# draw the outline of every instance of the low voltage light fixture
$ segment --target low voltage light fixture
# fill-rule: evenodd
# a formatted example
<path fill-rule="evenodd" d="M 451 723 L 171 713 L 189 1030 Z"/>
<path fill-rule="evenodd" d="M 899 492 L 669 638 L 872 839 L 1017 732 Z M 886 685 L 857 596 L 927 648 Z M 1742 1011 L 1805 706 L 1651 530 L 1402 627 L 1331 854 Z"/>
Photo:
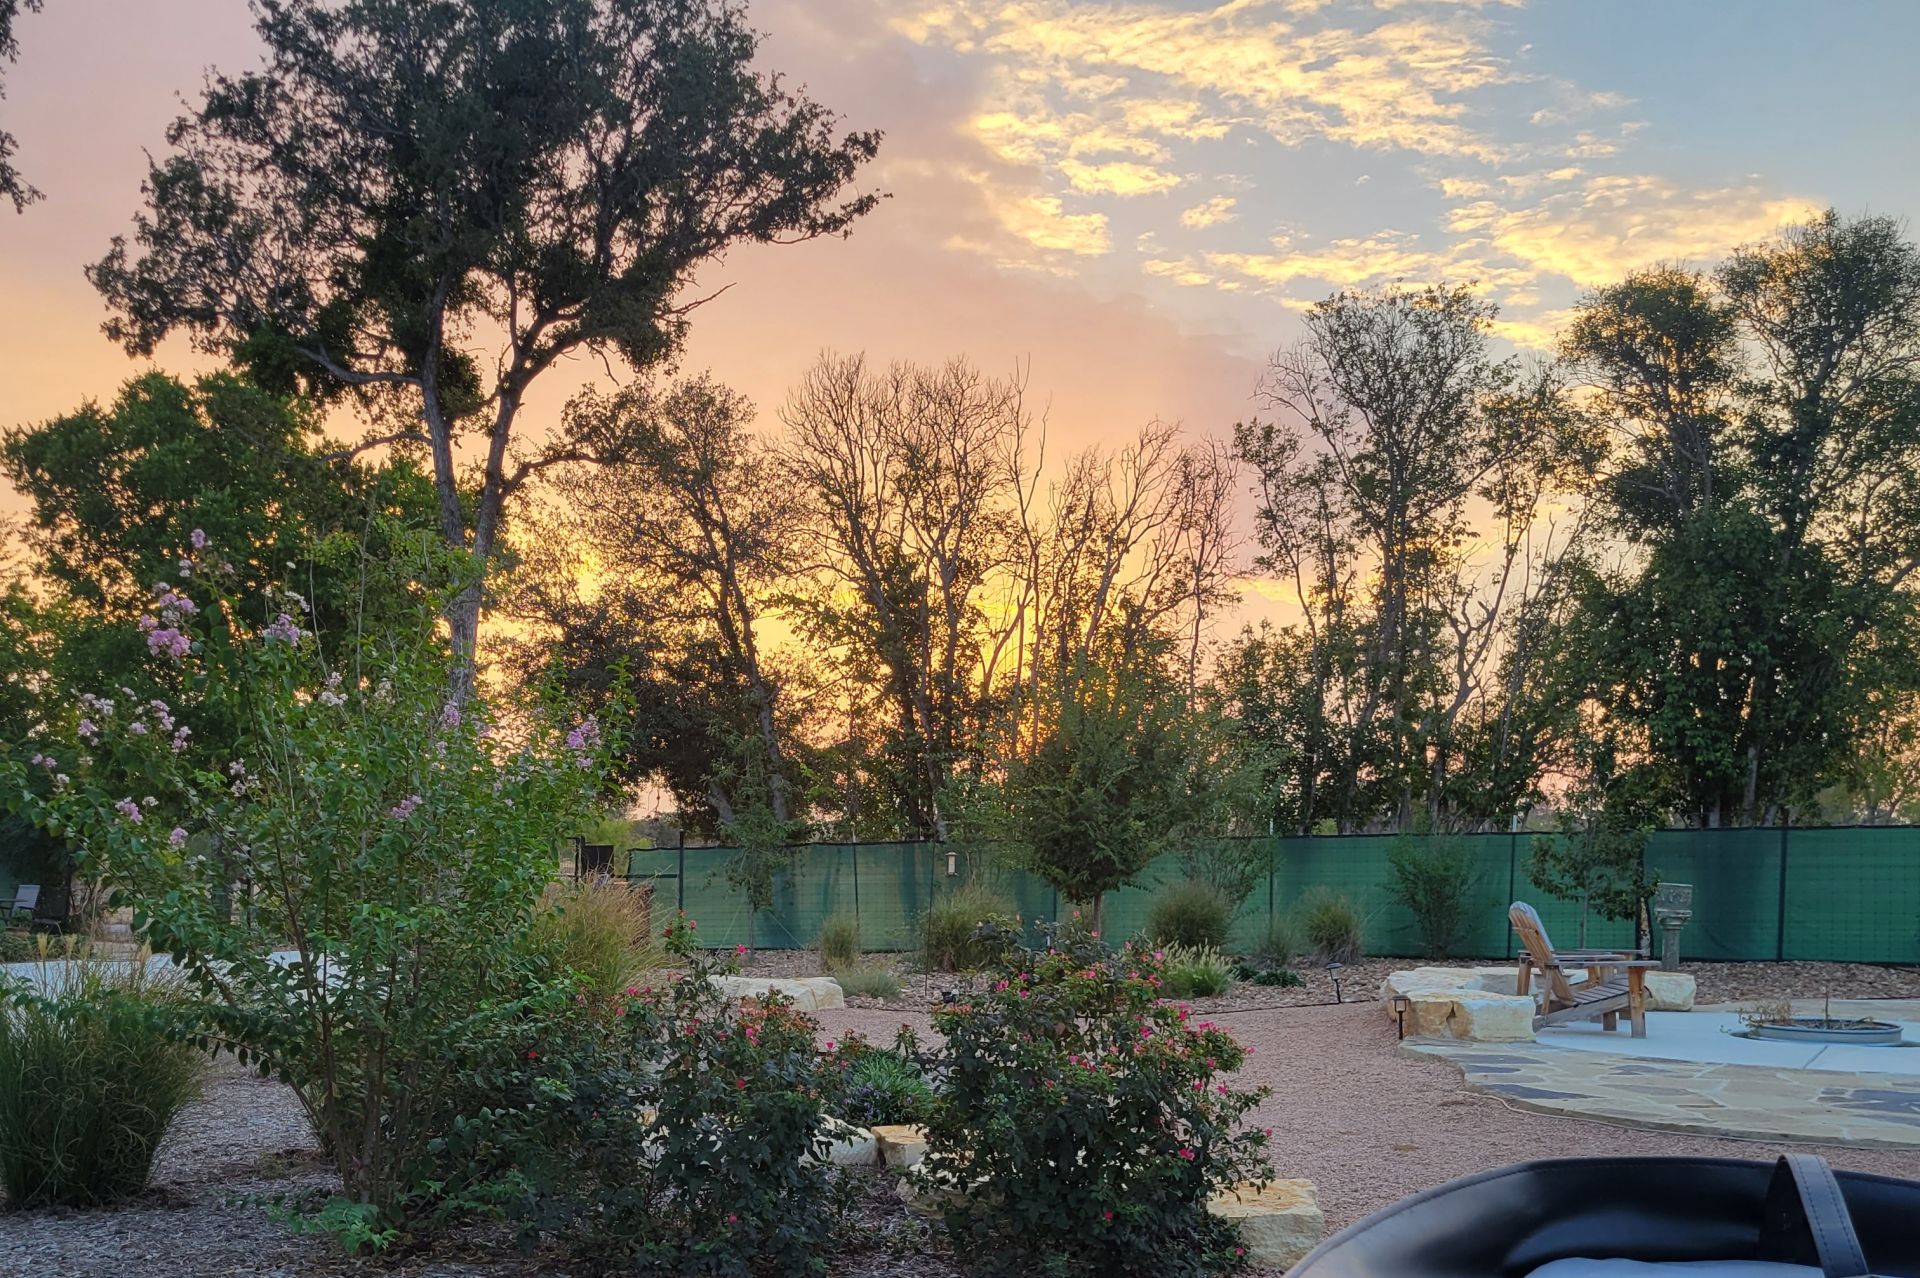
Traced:
<path fill-rule="evenodd" d="M 1391 1002 L 1396 1019 L 1397 1037 L 1404 1040 L 1404 1017 L 1410 1003 L 1409 997 L 1403 993 L 1395 993 L 1392 997 Z"/>
<path fill-rule="evenodd" d="M 1335 994 L 1335 1001 L 1337 1005 L 1343 1003 L 1340 973 L 1343 969 L 1344 965 L 1338 962 L 1329 962 L 1326 966 L 1326 970 L 1331 978 Z"/>

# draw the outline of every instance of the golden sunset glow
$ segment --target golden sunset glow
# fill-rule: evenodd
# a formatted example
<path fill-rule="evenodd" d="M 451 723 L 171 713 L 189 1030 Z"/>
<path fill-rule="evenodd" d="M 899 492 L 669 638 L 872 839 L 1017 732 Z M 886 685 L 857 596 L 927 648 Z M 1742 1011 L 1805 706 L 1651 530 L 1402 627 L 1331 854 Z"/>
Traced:
<path fill-rule="evenodd" d="M 1555 6 L 1498 0 L 762 0 L 751 7 L 768 60 L 856 126 L 887 133 L 867 180 L 891 197 L 847 239 L 786 250 L 737 250 L 698 289 L 727 291 L 696 312 L 682 371 L 705 368 L 748 394 L 767 417 L 822 349 L 934 362 L 963 354 L 996 373 L 1023 367 L 1046 413 L 1051 457 L 1123 438 L 1154 417 L 1218 438 L 1249 413 L 1264 357 L 1297 336 L 1300 311 L 1337 288 L 1470 280 L 1502 308 L 1494 332 L 1516 348 L 1545 352 L 1583 290 L 1660 261 L 1706 265 L 1820 206 L 1889 212 L 1920 207 L 1910 143 L 1895 123 L 1912 118 L 1913 90 L 1873 69 L 1917 16 L 1904 4 L 1853 5 L 1826 14 L 1832 34 L 1791 78 L 1756 73 L 1796 52 L 1788 26 L 1740 22 L 1726 7 Z M 0 414 L 10 423 L 41 420 L 113 390 L 140 369 L 97 333 L 103 309 L 81 275 L 136 208 L 144 158 L 206 66 L 240 69 L 258 56 L 243 0 L 97 0 L 30 15 L 0 112 L 44 201 L 0 226 Z M 549 416 L 604 369 L 579 360 L 536 389 L 533 408 Z M 188 372 L 208 362 L 176 340 L 155 363 Z M 1269 616 L 1263 594 L 1249 590 L 1244 609 Z"/>

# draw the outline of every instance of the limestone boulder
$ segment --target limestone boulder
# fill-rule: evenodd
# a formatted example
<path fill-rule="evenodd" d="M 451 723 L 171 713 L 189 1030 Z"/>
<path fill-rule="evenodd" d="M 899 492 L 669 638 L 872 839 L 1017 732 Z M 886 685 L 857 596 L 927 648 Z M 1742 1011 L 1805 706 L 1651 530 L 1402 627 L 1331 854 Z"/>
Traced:
<path fill-rule="evenodd" d="M 823 1161 L 836 1166 L 870 1166 L 878 1163 L 880 1159 L 878 1143 L 874 1132 L 829 1116 L 825 1120 L 825 1133 L 832 1142 L 823 1159 L 809 1155 L 808 1161 Z"/>
<path fill-rule="evenodd" d="M 942 1163 L 938 1166 L 924 1158 L 896 1183 L 896 1194 L 910 1213 L 926 1218 L 937 1218 L 976 1195 L 983 1195 L 982 1201 L 991 1201 L 991 1193 L 982 1178 L 967 1175 L 963 1165 Z"/>
<path fill-rule="evenodd" d="M 775 979 L 726 976 L 712 978 L 715 985 L 726 997 L 734 1000 L 765 997 L 769 992 L 776 992 L 790 999 L 798 1010 L 808 1012 L 845 1008 L 844 992 L 838 982 L 829 977 Z"/>
<path fill-rule="evenodd" d="M 913 1125 L 881 1125 L 871 1129 L 879 1147 L 880 1158 L 887 1167 L 904 1169 L 915 1166 L 924 1158 L 926 1151 L 926 1137 L 923 1129 Z"/>
<path fill-rule="evenodd" d="M 1695 977 L 1691 973 L 1650 970 L 1645 973 L 1646 1009 L 1652 1011 L 1688 1012 L 1693 1009 L 1696 991 Z"/>
<path fill-rule="evenodd" d="M 1248 1263 L 1282 1271 L 1293 1266 L 1324 1238 L 1325 1223 L 1313 1182 L 1303 1179 L 1282 1179 L 1263 1187 L 1249 1184 L 1236 1187 L 1209 1201 L 1208 1210 L 1215 1216 L 1239 1225 Z"/>
<path fill-rule="evenodd" d="M 1407 1036 L 1441 1038 L 1483 1042 L 1515 1042 L 1532 1040 L 1536 1006 L 1532 997 L 1456 989 L 1417 992 L 1409 995 L 1404 1028 Z"/>
<path fill-rule="evenodd" d="M 1381 982 L 1380 998 L 1389 1017 L 1395 1015 L 1392 1000 L 1397 993 L 1408 996 L 1458 991 L 1514 996 L 1518 987 L 1518 964 L 1501 964 L 1467 967 L 1424 966 L 1393 972 Z M 1570 984 L 1576 985 L 1588 979 L 1585 970 L 1570 969 L 1566 974 Z M 1537 976 L 1534 982 L 1536 989 L 1540 981 Z"/>

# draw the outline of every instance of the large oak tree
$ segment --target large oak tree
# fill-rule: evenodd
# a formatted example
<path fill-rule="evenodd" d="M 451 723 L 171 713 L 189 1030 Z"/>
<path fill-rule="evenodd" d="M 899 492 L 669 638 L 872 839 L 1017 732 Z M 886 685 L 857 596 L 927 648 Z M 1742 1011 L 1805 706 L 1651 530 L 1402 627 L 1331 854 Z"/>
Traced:
<path fill-rule="evenodd" d="M 120 238 L 89 274 L 113 311 L 106 331 L 138 354 L 178 329 L 245 364 L 269 387 L 357 397 L 379 428 L 369 441 L 413 444 L 431 454 L 442 537 L 486 566 L 494 555 L 508 499 L 545 466 L 598 456 L 600 442 L 556 429 L 530 442 L 520 420 L 530 386 L 564 357 L 583 351 L 645 370 L 671 355 L 699 301 L 684 290 L 694 272 L 735 244 L 799 240 L 844 231 L 878 199 L 847 188 L 879 143 L 877 133 L 842 133 L 833 114 L 754 66 L 758 38 L 732 0 L 255 0 L 255 18 L 268 55 L 258 71 L 212 77 L 200 103 L 169 128 L 170 153 L 153 164 L 132 244 Z M 447 617 L 459 658 L 456 695 L 470 689 L 482 591 L 479 573 Z M 463 445 L 475 456 L 470 477 L 460 469 Z"/>

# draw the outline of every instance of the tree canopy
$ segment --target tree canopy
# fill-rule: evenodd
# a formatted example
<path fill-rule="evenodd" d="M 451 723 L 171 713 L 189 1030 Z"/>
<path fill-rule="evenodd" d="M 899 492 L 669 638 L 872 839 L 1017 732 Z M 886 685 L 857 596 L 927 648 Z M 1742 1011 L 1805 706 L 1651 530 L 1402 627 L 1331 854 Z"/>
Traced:
<path fill-rule="evenodd" d="M 876 132 L 841 133 L 834 115 L 753 66 L 759 39 L 731 0 L 258 0 L 256 24 L 268 55 L 258 71 L 213 75 L 199 104 L 169 128 L 169 152 L 153 162 L 132 242 L 120 237 L 89 273 L 113 312 L 106 331 L 136 354 L 182 329 L 202 348 L 232 357 L 271 391 L 305 390 L 327 401 L 351 394 L 385 442 L 421 448 L 431 459 L 442 538 L 488 565 L 510 496 L 548 465 L 600 457 L 606 441 L 573 431 L 528 441 L 517 428 L 528 387 L 564 356 L 583 349 L 648 370 L 676 350 L 699 299 L 683 292 L 694 271 L 737 243 L 786 242 L 846 231 L 878 198 L 846 190 L 879 144 Z M 449 613 L 463 688 L 470 686 L 481 599 L 479 575 Z"/>

